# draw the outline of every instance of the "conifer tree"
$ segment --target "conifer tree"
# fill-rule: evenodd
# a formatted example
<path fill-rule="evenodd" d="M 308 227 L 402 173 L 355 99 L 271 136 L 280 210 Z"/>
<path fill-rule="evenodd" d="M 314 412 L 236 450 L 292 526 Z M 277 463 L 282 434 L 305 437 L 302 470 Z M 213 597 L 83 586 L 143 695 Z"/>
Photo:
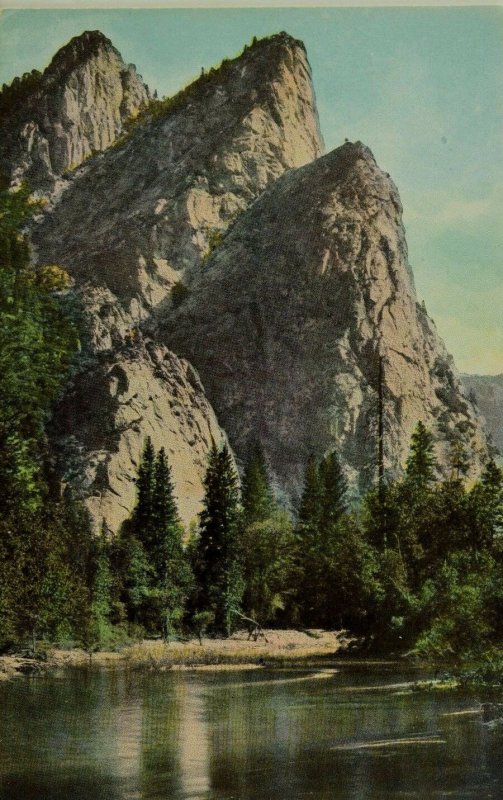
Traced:
<path fill-rule="evenodd" d="M 148 547 L 152 532 L 153 512 L 154 475 L 155 461 L 155 452 L 152 443 L 151 438 L 147 437 L 145 441 L 138 472 L 137 485 L 137 500 L 134 515 L 134 523 L 137 534 L 141 542 Z"/>
<path fill-rule="evenodd" d="M 459 439 L 451 442 L 449 454 L 449 463 L 451 470 L 451 481 L 460 481 L 468 473 L 470 466 L 469 458 L 464 444 Z"/>
<path fill-rule="evenodd" d="M 322 497 L 322 502 L 321 525 L 327 529 L 333 527 L 338 521 L 347 508 L 346 496 L 347 492 L 347 482 L 335 451 L 327 455 L 322 461 L 319 469 Z"/>
<path fill-rule="evenodd" d="M 299 509 L 299 520 L 296 533 L 296 545 L 295 564 L 297 591 L 297 605 L 300 621 L 304 624 L 318 624 L 324 603 L 324 593 L 327 579 L 325 553 L 325 544 L 323 536 L 323 525 L 325 493 L 324 475 L 312 456 L 307 463 L 304 486 Z"/>
<path fill-rule="evenodd" d="M 154 589 L 158 596 L 160 622 L 163 634 L 167 639 L 174 630 L 182 616 L 190 585 L 190 571 L 182 546 L 183 529 L 179 517 L 175 499 L 170 467 L 163 447 L 156 457 L 154 472 L 154 484 L 152 496 L 152 532 L 149 556 L 153 567 Z"/>
<path fill-rule="evenodd" d="M 243 513 L 245 524 L 249 524 L 267 519 L 273 511 L 274 503 L 264 452 L 261 443 L 256 443 L 252 450 L 244 471 L 242 486 L 242 499 Z"/>
<path fill-rule="evenodd" d="M 435 479 L 435 474 L 437 467 L 437 463 L 434 452 L 434 441 L 432 433 L 425 426 L 421 421 L 419 421 L 412 435 L 411 440 L 410 452 L 406 466 L 406 474 L 407 480 L 414 484 L 418 488 L 423 489 L 429 486 Z"/>
<path fill-rule="evenodd" d="M 285 620 L 292 590 L 291 578 L 294 543 L 292 522 L 287 513 L 279 509 L 275 503 L 263 450 L 260 444 L 254 444 L 243 477 L 242 500 L 243 509 L 242 528 L 240 539 L 244 581 L 243 607 L 246 613 L 261 624 L 274 623 L 280 615 Z"/>
<path fill-rule="evenodd" d="M 151 518 L 150 525 L 152 532 L 150 537 L 148 553 L 154 568 L 157 579 L 163 582 L 167 563 L 177 549 L 181 549 L 181 525 L 174 496 L 174 491 L 170 467 L 167 460 L 165 449 L 161 448 L 155 461 L 153 473 L 153 482 L 151 500 Z"/>
<path fill-rule="evenodd" d="M 304 481 L 304 485 L 299 510 L 299 529 L 303 537 L 315 531 L 321 520 L 323 500 L 323 492 L 322 483 L 319 472 L 318 466 L 314 457 L 310 457 L 306 469 Z"/>
<path fill-rule="evenodd" d="M 503 532 L 503 472 L 497 465 L 492 457 L 485 466 L 479 481 L 473 487 L 470 492 L 469 501 L 472 514 L 470 542 L 471 546 L 480 549 L 485 547 L 490 549 Z"/>
<path fill-rule="evenodd" d="M 200 520 L 200 534 L 196 549 L 194 569 L 198 587 L 196 605 L 197 611 L 208 611 L 214 613 L 215 631 L 229 635 L 231 630 L 233 611 L 239 609 L 243 588 L 238 543 L 239 511 L 239 495 L 238 482 L 228 447 L 225 443 L 219 450 L 214 442 L 209 455 L 208 467 L 204 483 L 205 493 Z"/>

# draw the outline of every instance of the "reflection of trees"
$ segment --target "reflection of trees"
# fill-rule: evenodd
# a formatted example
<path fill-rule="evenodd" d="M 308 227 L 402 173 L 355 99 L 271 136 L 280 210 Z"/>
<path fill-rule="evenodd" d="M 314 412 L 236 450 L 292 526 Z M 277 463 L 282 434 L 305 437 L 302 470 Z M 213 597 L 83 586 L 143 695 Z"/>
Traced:
<path fill-rule="evenodd" d="M 221 683 L 208 698 L 208 711 L 211 723 L 210 730 L 211 755 L 210 759 L 211 785 L 216 797 L 226 792 L 243 799 L 255 797 L 282 798 L 297 794 L 304 786 L 303 770 L 295 770 L 295 762 L 303 739 L 302 718 L 299 725 L 298 708 L 292 705 L 292 695 L 304 691 L 280 683 L 280 673 L 272 678 L 270 685 L 264 684 L 262 671 L 257 676 L 261 686 L 253 687 L 250 677 L 242 679 L 240 687 L 235 675 L 228 678 L 228 685 Z"/>
<path fill-rule="evenodd" d="M 180 744 L 182 733 L 182 718 L 184 714 L 184 703 L 185 689 L 184 682 L 175 675 L 142 675 L 143 712 L 140 737 L 141 749 L 139 768 L 141 791 L 137 796 L 145 799 L 161 797 L 174 798 L 181 796 L 183 767 Z"/>

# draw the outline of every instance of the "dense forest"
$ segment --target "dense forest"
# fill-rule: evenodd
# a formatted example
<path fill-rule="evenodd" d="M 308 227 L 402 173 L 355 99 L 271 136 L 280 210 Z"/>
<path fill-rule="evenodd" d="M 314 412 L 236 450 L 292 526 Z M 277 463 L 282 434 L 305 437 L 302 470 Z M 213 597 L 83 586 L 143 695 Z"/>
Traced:
<path fill-rule="evenodd" d="M 186 533 L 180 522 L 167 454 L 146 438 L 136 481 L 137 495 L 135 510 L 116 538 L 92 529 L 88 513 L 67 487 L 63 489 L 53 472 L 45 431 L 54 403 L 79 361 L 79 318 L 67 295 L 68 277 L 58 266 L 31 269 L 28 241 L 22 230 L 37 208 L 26 186 L 12 192 L 3 184 L 0 194 L 1 299 L 0 304 L 0 476 L 3 503 L 0 524 L 0 649 L 36 647 L 39 642 L 79 644 L 90 651 L 144 636 L 170 638 L 194 633 L 227 636 L 248 617 L 263 626 L 348 629 L 370 649 L 442 657 L 495 655 L 503 634 L 503 473 L 491 459 L 476 484 L 465 481 L 471 457 L 458 443 L 452 446 L 449 476 L 441 477 L 436 463 L 434 435 L 418 422 L 403 477 L 393 482 L 382 479 L 358 504 L 349 501 L 346 482 L 335 451 L 307 463 L 300 507 L 288 512 L 277 503 L 260 441 L 252 442 L 240 482 L 228 446 L 213 444 L 208 458 L 203 505 L 197 527 Z"/>

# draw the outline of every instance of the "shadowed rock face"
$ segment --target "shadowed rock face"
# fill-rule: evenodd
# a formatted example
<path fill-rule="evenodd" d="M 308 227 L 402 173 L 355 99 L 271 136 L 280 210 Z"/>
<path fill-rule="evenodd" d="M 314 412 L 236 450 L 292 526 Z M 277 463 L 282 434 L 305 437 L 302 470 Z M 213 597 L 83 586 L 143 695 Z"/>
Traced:
<path fill-rule="evenodd" d="M 235 223 L 191 287 L 191 294 L 174 316 L 168 316 L 161 328 L 167 344 L 197 366 L 209 397 L 238 455 L 244 454 L 249 437 L 259 434 L 281 486 L 294 496 L 298 492 L 307 457 L 337 447 L 355 486 L 365 487 L 375 475 L 379 351 L 383 357 L 385 409 L 385 452 L 387 474 L 396 474 L 404 463 L 412 431 L 419 419 L 434 429 L 440 441 L 438 456 L 445 466 L 448 440 L 458 437 L 476 446 L 475 470 L 487 451 L 481 423 L 460 382 L 452 362 L 427 315 L 417 303 L 407 255 L 399 195 L 390 178 L 378 168 L 368 147 L 349 143 L 313 163 L 284 175 Z"/>
<path fill-rule="evenodd" d="M 498 375 L 462 375 L 462 381 L 467 391 L 473 394 L 475 400 L 487 423 L 487 427 L 495 446 L 499 450 L 500 456 L 503 456 L 503 374 Z"/>
<path fill-rule="evenodd" d="M 53 420 L 51 433 L 59 474 L 84 498 L 98 530 L 104 526 L 113 533 L 128 518 L 135 503 L 136 491 L 135 481 L 145 437 L 150 436 L 156 450 L 165 447 L 171 468 L 180 516 L 187 525 L 200 511 L 207 457 L 212 441 L 221 442 L 225 437 L 220 428 L 196 372 L 189 363 L 177 357 L 166 348 L 137 337 L 114 352 L 102 357 L 88 369 L 79 374 L 68 390 Z"/>
<path fill-rule="evenodd" d="M 0 96 L 0 168 L 16 181 L 28 180 L 33 188 L 48 192 L 54 190 L 57 180 L 68 170 L 74 169 L 94 153 L 106 149 L 122 133 L 125 120 L 147 102 L 150 94 L 133 65 L 126 65 L 109 40 L 98 31 L 85 33 L 73 39 L 59 51 L 43 74 L 34 74 L 4 90 Z"/>
<path fill-rule="evenodd" d="M 256 43 L 238 58 L 195 82 L 162 117 L 139 126 L 126 141 L 91 160 L 76 173 L 32 235 L 41 261 L 61 263 L 79 283 L 88 281 L 108 287 L 127 306 L 132 297 L 139 297 L 143 307 L 150 308 L 165 299 L 170 288 L 186 271 L 198 266 L 214 230 L 222 230 L 268 186 L 287 169 L 305 164 L 320 155 L 322 146 L 308 61 L 303 46 L 285 34 Z"/>

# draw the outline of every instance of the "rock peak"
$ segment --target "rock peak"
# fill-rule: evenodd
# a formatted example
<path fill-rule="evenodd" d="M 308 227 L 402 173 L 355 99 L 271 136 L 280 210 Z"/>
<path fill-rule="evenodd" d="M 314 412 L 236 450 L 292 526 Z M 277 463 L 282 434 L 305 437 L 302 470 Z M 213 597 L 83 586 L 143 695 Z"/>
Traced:
<path fill-rule="evenodd" d="M 119 53 L 108 38 L 101 31 L 97 30 L 95 31 L 85 31 L 81 34 L 73 38 L 56 53 L 44 73 L 46 77 L 57 75 L 59 76 L 63 72 L 73 68 L 78 64 L 97 54 L 103 50 L 110 50 L 120 57 Z"/>
<path fill-rule="evenodd" d="M 337 449 L 353 489 L 366 490 L 375 481 L 379 368 L 384 374 L 385 465 L 387 477 L 399 476 L 406 459 L 412 432 L 419 419 L 435 432 L 439 462 L 447 472 L 449 442 L 459 440 L 474 450 L 474 477 L 488 449 L 479 416 L 463 390 L 453 364 L 426 313 L 417 302 L 409 264 L 399 194 L 389 175 L 379 169 L 370 150 L 360 142 L 347 142 L 324 157 L 282 175 L 239 217 L 193 282 L 186 300 L 160 322 L 166 344 L 192 363 L 198 371 L 209 398 L 238 458 L 245 458 L 250 434 L 259 435 L 278 486 L 294 499 L 300 492 L 307 458 Z M 379 341 L 382 349 L 383 367 L 379 367 Z"/>
<path fill-rule="evenodd" d="M 66 172 L 71 172 L 93 154 L 106 148 L 123 132 L 126 121 L 148 102 L 149 92 L 133 66 L 125 64 L 120 54 L 105 35 L 99 31 L 84 31 L 59 50 L 43 74 L 33 71 L 13 80 L 11 86 L 5 86 L 0 95 L 0 168 L 15 182 L 28 179 L 33 189 L 51 193 L 58 179 Z"/>
<path fill-rule="evenodd" d="M 77 177 L 58 206 L 36 233 L 38 252 L 45 261 L 56 256 L 78 281 L 98 281 L 127 302 L 137 293 L 150 308 L 164 300 L 173 283 L 200 266 L 217 238 L 227 229 L 234 219 L 286 170 L 309 163 L 321 155 L 323 148 L 309 64 L 303 46 L 285 33 L 247 45 L 237 58 L 224 60 L 174 96 L 149 103 L 133 124 L 123 142 L 86 167 L 85 173 Z M 103 208 L 90 198 L 114 196 L 114 214 L 110 214 L 108 199 Z M 68 230 L 80 231 L 77 237 L 68 236 Z M 90 247 L 81 246 L 85 239 Z"/>

